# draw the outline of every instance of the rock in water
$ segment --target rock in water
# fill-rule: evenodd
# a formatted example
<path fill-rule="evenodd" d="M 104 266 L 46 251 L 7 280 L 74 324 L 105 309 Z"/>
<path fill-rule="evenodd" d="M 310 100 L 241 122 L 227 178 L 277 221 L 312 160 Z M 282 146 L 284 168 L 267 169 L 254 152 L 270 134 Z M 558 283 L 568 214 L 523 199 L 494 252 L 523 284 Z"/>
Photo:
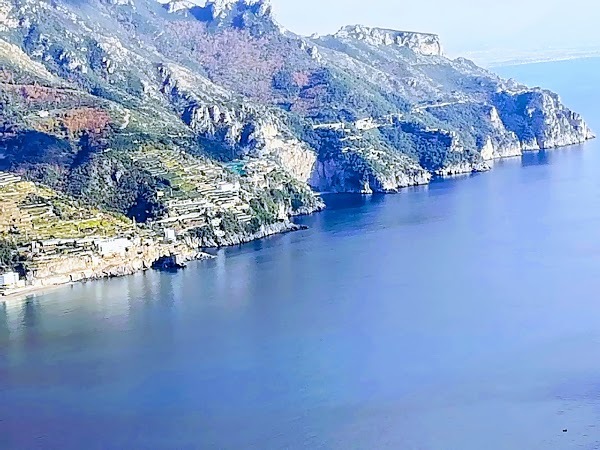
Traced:
<path fill-rule="evenodd" d="M 186 260 L 180 256 L 172 254 L 172 255 L 162 257 L 153 263 L 152 268 L 156 270 L 169 271 L 184 269 L 187 267 Z"/>

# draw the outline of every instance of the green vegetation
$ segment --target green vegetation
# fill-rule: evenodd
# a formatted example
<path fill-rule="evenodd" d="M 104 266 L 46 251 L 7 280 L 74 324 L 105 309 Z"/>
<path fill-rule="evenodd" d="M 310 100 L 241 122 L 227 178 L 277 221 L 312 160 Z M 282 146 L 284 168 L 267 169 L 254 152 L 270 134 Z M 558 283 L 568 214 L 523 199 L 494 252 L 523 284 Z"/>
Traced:
<path fill-rule="evenodd" d="M 530 141 L 536 137 L 535 128 L 537 117 L 528 115 L 527 110 L 539 95 L 538 93 L 532 92 L 517 95 L 513 95 L 506 93 L 499 93 L 494 96 L 494 101 L 497 106 L 500 116 L 507 129 L 516 133 L 519 138 L 524 141 Z M 541 125 L 538 121 L 537 126 Z M 543 119 L 540 121 L 543 123 Z"/>
<path fill-rule="evenodd" d="M 89 236 L 112 236 L 129 232 L 133 227 L 132 223 L 123 216 L 107 213 L 51 189 L 29 182 L 19 182 L 0 188 L 0 202 L 2 206 L 2 214 L 0 214 L 0 238 L 21 244 L 27 244 L 34 240 L 73 238 Z"/>
<path fill-rule="evenodd" d="M 157 192 L 165 186 L 163 182 L 137 166 L 133 162 L 126 154 L 115 152 L 111 152 L 100 155 L 94 155 L 89 159 L 76 167 L 70 172 L 70 179 L 68 190 L 70 194 L 100 208 L 123 214 L 140 222 L 145 222 L 149 219 L 160 217 L 165 212 L 165 208 L 157 196 Z"/>
<path fill-rule="evenodd" d="M 279 209 L 277 201 L 274 197 L 271 196 L 271 192 L 259 192 L 257 197 L 251 200 L 250 205 L 253 213 L 252 226 L 253 231 L 257 231 L 261 226 L 270 224 L 276 221 Z M 280 201 L 283 197 L 281 191 L 277 191 L 279 199 Z"/>
<path fill-rule="evenodd" d="M 279 70 L 273 77 L 273 88 L 276 90 L 281 92 L 284 96 L 289 97 L 297 96 L 300 92 L 301 88 L 295 80 L 293 74 L 291 70 Z"/>
<path fill-rule="evenodd" d="M 16 270 L 21 262 L 20 257 L 18 253 L 17 246 L 13 243 L 3 239 L 0 239 L 0 273 L 10 272 Z"/>
<path fill-rule="evenodd" d="M 463 103 L 440 107 L 429 108 L 428 113 L 430 114 L 447 127 L 457 131 L 460 136 L 462 141 L 467 148 L 474 149 L 481 148 L 485 143 L 487 138 L 496 136 L 499 132 L 494 127 L 490 120 L 491 106 L 474 103 Z"/>
<path fill-rule="evenodd" d="M 417 124 L 401 122 L 389 127 L 381 127 L 380 132 L 381 137 L 392 146 L 416 161 L 424 168 L 433 172 L 449 165 L 458 163 L 462 161 L 477 161 L 479 156 L 474 146 L 465 148 L 463 152 L 459 153 L 450 151 L 453 138 L 448 134 L 437 131 L 427 131 Z"/>
<path fill-rule="evenodd" d="M 390 97 L 395 102 L 400 100 L 393 96 L 377 92 L 367 81 L 341 71 L 328 68 L 324 68 L 312 73 L 308 84 L 301 89 L 297 102 L 291 110 L 301 110 L 308 107 L 308 116 L 317 123 L 342 122 L 351 122 L 363 117 L 382 117 L 397 111 L 398 106 L 390 101 Z"/>
<path fill-rule="evenodd" d="M 227 245 L 233 236 L 242 236 L 254 233 L 261 227 L 254 221 L 245 223 L 241 222 L 235 214 L 227 211 L 222 211 L 210 221 L 215 220 L 219 222 L 219 226 L 209 224 L 190 230 L 190 234 L 198 239 L 202 246 L 209 247 Z"/>

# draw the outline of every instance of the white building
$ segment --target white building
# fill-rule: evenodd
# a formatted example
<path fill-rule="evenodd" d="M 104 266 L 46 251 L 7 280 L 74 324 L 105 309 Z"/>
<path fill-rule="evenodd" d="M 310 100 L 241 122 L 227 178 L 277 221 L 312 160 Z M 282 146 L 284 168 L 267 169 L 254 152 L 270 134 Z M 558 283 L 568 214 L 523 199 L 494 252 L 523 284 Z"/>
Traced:
<path fill-rule="evenodd" d="M 228 183 L 224 182 L 219 184 L 219 190 L 222 192 L 232 192 L 239 191 L 240 187 L 240 183 Z"/>
<path fill-rule="evenodd" d="M 174 242 L 177 240 L 176 233 L 174 229 L 170 229 L 166 228 L 165 230 L 164 228 L 164 237 L 166 242 Z"/>
<path fill-rule="evenodd" d="M 0 274 L 0 287 L 8 288 L 15 287 L 18 285 L 19 280 L 19 276 L 17 273 L 13 272 L 6 272 L 8 273 Z"/>
<path fill-rule="evenodd" d="M 115 239 L 110 239 L 96 242 L 96 244 L 98 251 L 103 257 L 115 255 L 119 255 L 124 256 L 128 249 L 132 246 L 132 242 L 128 239 L 124 238 L 119 238 Z"/>

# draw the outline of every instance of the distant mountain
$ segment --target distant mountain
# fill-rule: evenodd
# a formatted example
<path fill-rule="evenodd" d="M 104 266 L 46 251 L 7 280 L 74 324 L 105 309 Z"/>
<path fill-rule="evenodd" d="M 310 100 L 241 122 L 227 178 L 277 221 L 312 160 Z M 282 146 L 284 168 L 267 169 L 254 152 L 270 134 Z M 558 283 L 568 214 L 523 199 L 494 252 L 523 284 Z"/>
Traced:
<path fill-rule="evenodd" d="M 548 48 L 533 50 L 505 49 L 492 49 L 469 52 L 465 55 L 478 63 L 490 68 L 506 66 L 572 60 L 579 59 L 596 58 L 600 57 L 600 47 L 592 47 L 590 48 Z"/>
<path fill-rule="evenodd" d="M 226 244 L 231 233 L 252 235 L 263 227 L 324 206 L 312 191 L 358 192 L 395 192 L 402 187 L 428 183 L 432 177 L 486 170 L 490 160 L 534 150 L 578 143 L 594 137 L 581 116 L 563 106 L 555 93 L 504 80 L 464 59 L 447 59 L 437 35 L 354 26 L 345 27 L 334 35 L 302 37 L 283 29 L 274 21 L 270 4 L 264 0 L 208 0 L 203 7 L 185 0 L 0 0 L 0 170 L 12 171 L 104 209 L 125 214 L 141 222 L 170 224 L 209 244 Z"/>

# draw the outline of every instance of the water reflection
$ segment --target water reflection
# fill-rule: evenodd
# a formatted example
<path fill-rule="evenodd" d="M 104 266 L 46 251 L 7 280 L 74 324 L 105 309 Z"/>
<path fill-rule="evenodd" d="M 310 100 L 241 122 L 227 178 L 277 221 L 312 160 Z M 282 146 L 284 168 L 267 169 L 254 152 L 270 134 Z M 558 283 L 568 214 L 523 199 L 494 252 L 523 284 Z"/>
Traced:
<path fill-rule="evenodd" d="M 11 332 L 9 324 L 9 316 L 8 307 L 6 303 L 0 303 L 0 343 L 7 342 L 10 336 Z"/>
<path fill-rule="evenodd" d="M 542 165 L 546 165 L 550 164 L 551 160 L 551 151 L 540 150 L 542 151 L 529 152 L 525 152 L 521 158 L 521 163 L 523 167 L 526 167 Z"/>

